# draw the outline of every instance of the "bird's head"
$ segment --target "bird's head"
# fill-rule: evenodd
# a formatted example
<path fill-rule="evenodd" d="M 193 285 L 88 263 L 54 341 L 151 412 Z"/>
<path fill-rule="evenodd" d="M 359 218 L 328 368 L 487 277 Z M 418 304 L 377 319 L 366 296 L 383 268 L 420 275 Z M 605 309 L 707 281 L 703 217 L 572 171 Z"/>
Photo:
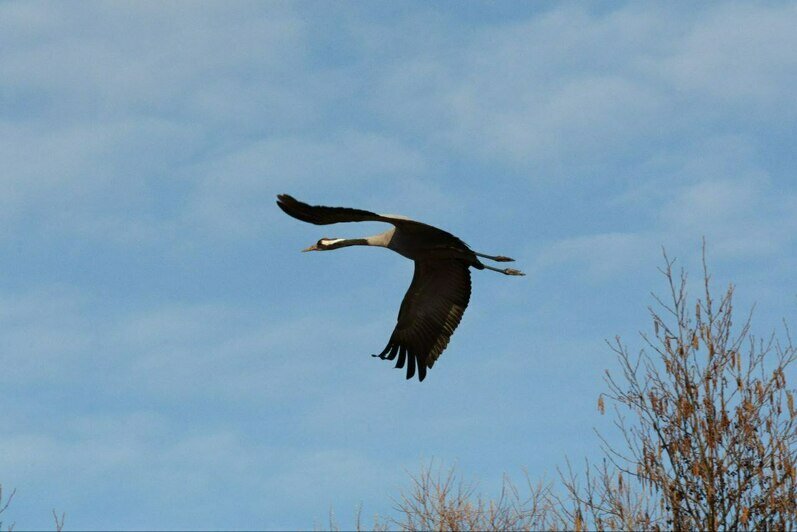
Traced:
<path fill-rule="evenodd" d="M 303 252 L 314 251 L 321 251 L 335 249 L 340 246 L 338 245 L 346 239 L 340 238 L 325 238 L 327 237 L 321 239 L 315 244 L 307 248 L 302 250 Z"/>

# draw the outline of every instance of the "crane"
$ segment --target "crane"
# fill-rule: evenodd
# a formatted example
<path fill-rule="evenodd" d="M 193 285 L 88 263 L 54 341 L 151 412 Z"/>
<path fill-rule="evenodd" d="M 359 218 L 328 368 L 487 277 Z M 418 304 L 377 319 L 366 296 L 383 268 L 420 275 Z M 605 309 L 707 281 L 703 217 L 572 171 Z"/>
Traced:
<path fill-rule="evenodd" d="M 406 362 L 406 378 L 411 379 L 417 373 L 419 381 L 423 381 L 427 372 L 445 349 L 469 302 L 471 293 L 470 266 L 480 270 L 488 269 L 510 276 L 523 276 L 523 272 L 510 268 L 497 268 L 481 263 L 479 257 L 498 262 L 510 262 L 515 260 L 505 256 L 492 256 L 473 251 L 459 238 L 439 228 L 397 215 L 384 215 L 358 209 L 309 205 L 286 194 L 279 194 L 276 203 L 285 213 L 299 220 L 317 225 L 325 225 L 347 222 L 385 222 L 394 226 L 383 233 L 363 238 L 323 238 L 302 251 L 327 251 L 355 245 L 385 247 L 415 262 L 414 276 L 400 307 L 396 326 L 384 350 L 372 356 L 391 361 L 398 357 L 395 368 L 404 368 Z"/>

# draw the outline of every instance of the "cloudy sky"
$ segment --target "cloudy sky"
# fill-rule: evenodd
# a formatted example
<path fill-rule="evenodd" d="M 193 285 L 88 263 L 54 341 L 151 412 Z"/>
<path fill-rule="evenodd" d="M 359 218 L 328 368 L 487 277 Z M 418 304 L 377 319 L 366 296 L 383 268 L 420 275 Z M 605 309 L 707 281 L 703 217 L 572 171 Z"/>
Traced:
<path fill-rule="evenodd" d="M 489 492 L 504 473 L 555 477 L 557 465 L 598 452 L 593 428 L 609 425 L 595 410 L 603 370 L 614 365 L 603 339 L 621 335 L 635 350 L 652 291 L 662 291 L 661 246 L 697 277 L 703 235 L 717 287 L 736 282 L 740 311 L 756 305 L 754 330 L 764 333 L 797 317 L 797 97 L 797 6 L 793 3 L 464 3 L 457 2 L 319 3 L 2 2 L 0 11 L 0 483 L 18 492 L 4 519 L 22 528 L 51 527 L 51 508 L 66 512 L 68 528 L 305 528 L 324 524 L 332 508 L 345 526 L 360 503 L 365 515 L 390 513 L 391 500 L 424 461 L 453 464 Z M 526 278 L 475 271 L 472 302 L 448 349 L 423 383 L 404 381 L 401 372 L 368 356 L 384 347 L 412 273 L 412 263 L 383 250 L 350 248 L 333 253 L 302 254 L 298 251 L 322 237 L 350 237 L 382 231 L 380 225 L 315 227 L 287 217 L 273 204 L 276 193 L 289 193 L 310 203 L 351 206 L 409 216 L 451 230 L 481 252 L 513 255 Z"/>

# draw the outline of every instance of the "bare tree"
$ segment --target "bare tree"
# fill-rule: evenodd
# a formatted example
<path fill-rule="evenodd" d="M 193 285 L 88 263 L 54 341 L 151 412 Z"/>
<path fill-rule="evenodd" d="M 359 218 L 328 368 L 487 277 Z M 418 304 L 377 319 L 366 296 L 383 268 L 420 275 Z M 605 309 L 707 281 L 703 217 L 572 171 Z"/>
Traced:
<path fill-rule="evenodd" d="M 423 530 L 451 531 L 458 530 L 520 530 L 527 531 L 545 528 L 549 507 L 549 486 L 543 483 L 532 484 L 526 475 L 527 493 L 523 494 L 508 477 L 504 476 L 500 492 L 496 498 L 488 499 L 476 491 L 474 484 L 468 484 L 457 478 L 454 468 L 445 471 L 430 465 L 422 468 L 420 474 L 411 476 L 413 485 L 408 492 L 402 493 L 395 506 L 398 516 L 393 518 L 389 524 L 393 528 L 410 531 Z"/>
<path fill-rule="evenodd" d="M 64 526 L 65 518 L 65 514 L 63 511 L 60 516 L 60 518 L 55 509 L 53 508 L 52 513 L 54 520 L 55 528 L 56 532 L 62 532 Z"/>
<path fill-rule="evenodd" d="M 366 527 L 363 523 L 362 510 L 362 506 L 360 503 L 356 508 L 354 516 L 355 521 L 353 529 L 358 532 L 364 531 L 381 532 L 386 532 L 391 530 L 387 521 L 381 519 L 378 514 L 374 516 L 372 524 Z M 335 516 L 334 512 L 330 509 L 328 517 L 328 525 L 325 527 L 314 526 L 314 530 L 328 530 L 334 532 L 339 532 L 341 528 Z"/>
<path fill-rule="evenodd" d="M 642 333 L 643 349 L 634 356 L 618 337 L 610 346 L 620 362 L 620 376 L 607 371 L 605 379 L 610 390 L 599 399 L 599 410 L 605 410 L 604 398 L 615 405 L 616 424 L 624 439 L 622 448 L 601 438 L 608 462 L 595 469 L 585 488 L 579 488 L 573 475 L 563 478 L 571 504 L 560 505 L 571 519 L 590 517 L 589 528 L 606 529 L 662 528 L 716 530 L 761 529 L 793 530 L 797 525 L 797 430 L 794 391 L 786 387 L 785 371 L 797 355 L 786 327 L 784 343 L 773 335 L 759 340 L 750 333 L 750 316 L 736 328 L 733 321 L 733 285 L 717 300 L 712 296 L 704 252 L 703 296 L 692 303 L 688 297 L 686 273 L 674 274 L 672 261 L 665 255 L 665 267 L 661 270 L 669 286 L 666 300 L 654 295 L 658 307 L 650 309 L 653 335 Z"/>
<path fill-rule="evenodd" d="M 11 501 L 16 493 L 16 490 L 12 490 L 12 492 L 7 497 L 4 503 L 3 496 L 3 488 L 1 483 L 0 485 L 0 515 L 2 515 L 7 509 Z M 12 532 L 14 527 L 14 523 L 7 526 L 7 531 Z M 0 529 L 2 529 L 4 524 L 3 521 L 0 521 Z"/>
<path fill-rule="evenodd" d="M 605 459 L 598 465 L 586 464 L 583 485 L 568 461 L 566 474 L 560 471 L 561 485 L 559 492 L 551 492 L 552 504 L 547 529 L 580 531 L 587 530 L 658 530 L 662 528 L 657 511 L 655 499 L 647 492 L 641 489 L 638 483 L 628 479 L 609 461 Z"/>
<path fill-rule="evenodd" d="M 1 483 L 0 485 L 0 516 L 6 511 L 16 493 L 16 488 L 11 492 L 4 501 L 3 498 L 3 488 Z M 65 513 L 61 514 L 60 519 L 55 510 L 53 510 L 52 514 L 54 518 L 56 532 L 60 532 L 63 530 L 65 518 Z M 13 532 L 15 524 L 13 523 L 6 527 L 7 532 Z M 4 525 L 3 520 L 0 520 L 0 530 L 2 530 Z"/>
<path fill-rule="evenodd" d="M 430 468 L 424 468 L 398 502 L 394 524 L 405 530 L 507 530 L 552 529 L 577 530 L 772 530 L 793 530 L 797 528 L 797 416 L 793 390 L 786 387 L 786 370 L 797 356 L 786 325 L 782 341 L 774 333 L 760 340 L 752 334 L 750 315 L 738 325 L 734 324 L 732 284 L 717 299 L 712 295 L 704 248 L 702 294 L 695 301 L 688 298 L 686 273 L 674 273 L 673 262 L 665 253 L 662 272 L 668 287 L 666 298 L 653 295 L 658 306 L 649 308 L 653 334 L 641 333 L 643 347 L 633 354 L 619 338 L 608 344 L 618 358 L 620 372 L 605 372 L 608 391 L 597 400 L 601 415 L 612 405 L 621 443 L 613 443 L 599 434 L 604 457 L 598 464 L 587 463 L 584 475 L 575 474 L 569 462 L 558 486 L 529 485 L 531 496 L 522 500 L 508 480 L 499 498 L 488 501 L 457 481 L 452 470 L 447 476 L 433 475 Z"/>

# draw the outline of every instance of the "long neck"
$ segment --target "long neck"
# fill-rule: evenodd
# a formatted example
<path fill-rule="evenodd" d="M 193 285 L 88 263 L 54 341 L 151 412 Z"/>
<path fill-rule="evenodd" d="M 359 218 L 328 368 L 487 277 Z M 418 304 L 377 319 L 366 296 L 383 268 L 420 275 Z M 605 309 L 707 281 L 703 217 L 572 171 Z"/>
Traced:
<path fill-rule="evenodd" d="M 375 235 L 363 238 L 347 239 L 340 239 L 327 247 L 329 249 L 335 249 L 343 247 L 359 245 L 372 246 L 387 247 L 393 234 L 393 230 L 388 230 L 388 231 Z"/>
<path fill-rule="evenodd" d="M 384 232 L 371 236 L 364 238 L 369 243 L 366 245 L 384 247 L 388 247 L 389 244 L 395 232 L 395 228 L 391 228 Z"/>
<path fill-rule="evenodd" d="M 355 239 L 340 239 L 329 244 L 325 248 L 330 250 L 345 247 L 359 245 L 371 245 L 366 238 L 359 238 Z"/>

